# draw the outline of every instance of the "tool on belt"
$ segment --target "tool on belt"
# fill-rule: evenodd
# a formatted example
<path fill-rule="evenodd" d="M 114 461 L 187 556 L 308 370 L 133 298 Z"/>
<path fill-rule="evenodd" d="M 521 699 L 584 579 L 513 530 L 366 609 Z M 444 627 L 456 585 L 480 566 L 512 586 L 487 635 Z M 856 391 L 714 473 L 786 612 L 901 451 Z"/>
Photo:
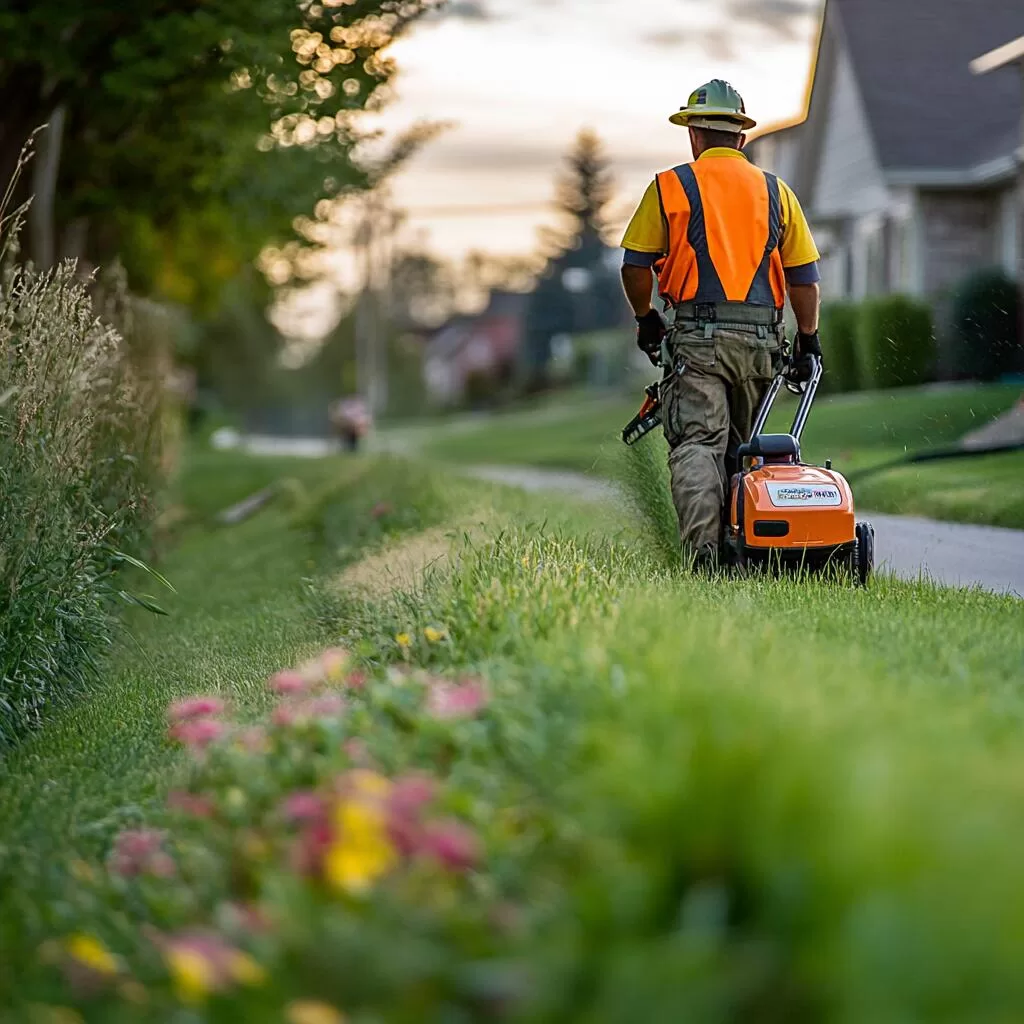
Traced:
<path fill-rule="evenodd" d="M 652 383 L 645 388 L 645 399 L 638 413 L 626 426 L 622 432 L 622 439 L 628 447 L 634 444 L 661 424 L 662 390 L 677 377 L 684 367 L 680 366 L 658 381 Z"/>

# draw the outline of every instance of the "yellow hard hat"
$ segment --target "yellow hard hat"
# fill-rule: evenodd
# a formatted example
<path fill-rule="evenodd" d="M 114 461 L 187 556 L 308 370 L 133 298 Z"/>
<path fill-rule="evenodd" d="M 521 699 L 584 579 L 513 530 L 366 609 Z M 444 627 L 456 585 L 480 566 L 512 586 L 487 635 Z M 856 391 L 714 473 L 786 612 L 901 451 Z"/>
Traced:
<path fill-rule="evenodd" d="M 686 127 L 700 127 L 726 131 L 743 132 L 755 127 L 757 122 L 746 114 L 744 102 L 738 91 L 729 83 L 723 80 L 715 79 L 696 90 L 689 97 L 687 105 L 668 119 L 674 124 Z"/>

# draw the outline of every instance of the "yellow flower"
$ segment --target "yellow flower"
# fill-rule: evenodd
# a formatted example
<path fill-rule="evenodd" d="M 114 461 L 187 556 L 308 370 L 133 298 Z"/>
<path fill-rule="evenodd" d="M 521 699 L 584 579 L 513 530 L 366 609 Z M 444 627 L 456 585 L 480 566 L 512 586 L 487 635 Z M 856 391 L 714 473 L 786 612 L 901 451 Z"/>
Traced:
<path fill-rule="evenodd" d="M 148 1000 L 148 994 L 144 986 L 136 980 L 126 980 L 118 986 L 119 993 L 126 1001 L 140 1005 L 145 1004 Z"/>
<path fill-rule="evenodd" d="M 244 807 L 246 800 L 245 794 L 240 787 L 231 787 L 226 794 L 226 804 L 229 809 L 234 810 L 239 810 Z"/>
<path fill-rule="evenodd" d="M 97 973 L 108 976 L 118 973 L 118 964 L 116 959 L 103 944 L 100 940 L 91 935 L 79 933 L 73 936 L 68 940 L 66 947 L 68 954 L 74 959 Z"/>
<path fill-rule="evenodd" d="M 438 643 L 446 639 L 448 635 L 446 630 L 433 627 L 426 627 L 423 634 L 429 643 Z"/>
<path fill-rule="evenodd" d="M 337 831 L 337 838 L 328 850 L 324 862 L 325 875 L 328 882 L 336 888 L 354 894 L 365 893 L 376 880 L 390 871 L 397 861 L 397 854 L 388 836 L 386 816 L 382 808 L 364 800 L 351 799 L 340 802 L 335 810 L 334 820 Z"/>
<path fill-rule="evenodd" d="M 403 632 L 396 634 L 395 641 L 401 649 L 407 650 L 411 647 L 412 639 L 409 633 Z"/>
<path fill-rule="evenodd" d="M 345 1016 L 334 1007 L 324 1002 L 310 1000 L 292 1001 L 286 1008 L 287 1020 L 288 1024 L 344 1024 Z"/>
<path fill-rule="evenodd" d="M 168 966 L 177 995 L 184 1002 L 190 1004 L 201 1003 L 214 988 L 217 980 L 213 965 L 206 957 L 196 950 L 183 945 L 169 947 L 165 954 Z"/>
<path fill-rule="evenodd" d="M 362 797 L 367 797 L 377 799 L 385 799 L 392 789 L 392 782 L 384 776 L 376 772 L 366 769 L 357 769 L 349 773 L 346 778 L 351 788 Z"/>
<path fill-rule="evenodd" d="M 74 859 L 69 866 L 71 875 L 77 881 L 88 884 L 93 882 L 95 878 L 95 873 L 92 866 L 87 862 L 81 859 Z"/>
<path fill-rule="evenodd" d="M 228 970 L 234 980 L 240 984 L 251 986 L 262 985 L 266 978 L 265 970 L 248 954 L 236 950 L 231 953 L 228 964 Z"/>

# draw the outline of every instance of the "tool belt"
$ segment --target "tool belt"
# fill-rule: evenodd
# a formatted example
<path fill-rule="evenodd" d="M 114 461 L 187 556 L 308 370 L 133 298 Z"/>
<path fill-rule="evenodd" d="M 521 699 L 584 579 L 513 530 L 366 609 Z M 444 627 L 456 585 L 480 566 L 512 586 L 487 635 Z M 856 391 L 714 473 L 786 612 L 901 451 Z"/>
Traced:
<path fill-rule="evenodd" d="M 673 325 L 678 328 L 688 329 L 697 328 L 712 332 L 715 328 L 755 332 L 761 337 L 780 332 L 783 322 L 783 309 L 735 301 L 726 301 L 714 303 L 703 303 L 687 301 L 673 306 Z"/>

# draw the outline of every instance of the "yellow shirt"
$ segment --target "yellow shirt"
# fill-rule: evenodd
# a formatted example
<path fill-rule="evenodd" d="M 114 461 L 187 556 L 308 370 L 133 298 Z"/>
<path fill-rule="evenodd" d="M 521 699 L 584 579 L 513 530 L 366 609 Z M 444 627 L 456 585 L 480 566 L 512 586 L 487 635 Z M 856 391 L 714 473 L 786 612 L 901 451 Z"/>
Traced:
<path fill-rule="evenodd" d="M 782 232 L 780 250 L 783 266 L 788 269 L 813 263 L 820 258 L 809 227 L 799 202 L 792 190 L 779 179 Z M 626 230 L 621 244 L 623 248 L 637 252 L 663 254 L 668 248 L 667 230 L 662 214 L 656 183 L 652 181 Z M 716 159 L 720 158 L 747 159 L 741 151 L 723 147 L 714 147 L 703 152 L 699 159 Z"/>

